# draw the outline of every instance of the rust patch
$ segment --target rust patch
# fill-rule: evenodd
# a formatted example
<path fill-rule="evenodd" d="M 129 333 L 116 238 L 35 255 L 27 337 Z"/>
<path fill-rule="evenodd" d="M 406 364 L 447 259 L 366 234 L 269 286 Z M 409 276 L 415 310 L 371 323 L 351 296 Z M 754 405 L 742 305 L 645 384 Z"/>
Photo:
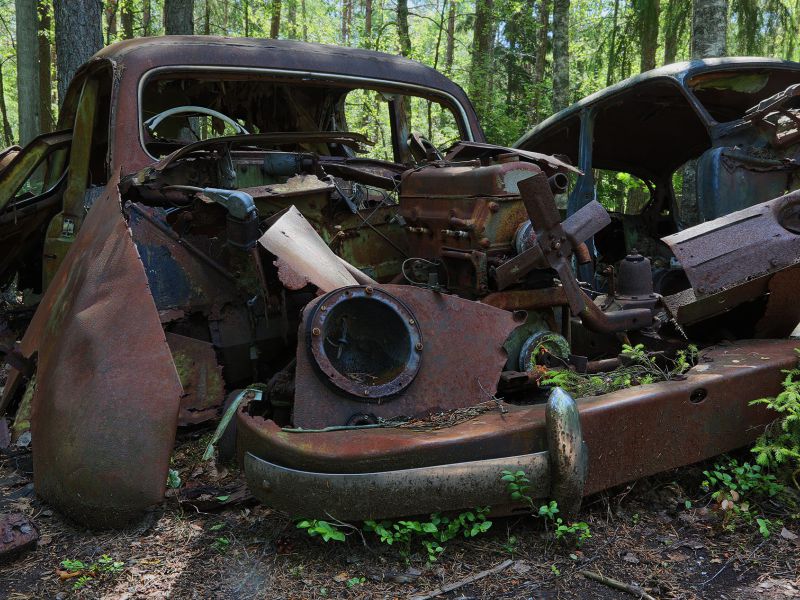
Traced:
<path fill-rule="evenodd" d="M 183 390 L 181 398 L 178 422 L 181 426 L 200 423 L 217 417 L 219 408 L 223 404 L 225 393 L 222 369 L 218 364 L 214 348 L 211 343 L 167 332 L 166 337 Z"/>

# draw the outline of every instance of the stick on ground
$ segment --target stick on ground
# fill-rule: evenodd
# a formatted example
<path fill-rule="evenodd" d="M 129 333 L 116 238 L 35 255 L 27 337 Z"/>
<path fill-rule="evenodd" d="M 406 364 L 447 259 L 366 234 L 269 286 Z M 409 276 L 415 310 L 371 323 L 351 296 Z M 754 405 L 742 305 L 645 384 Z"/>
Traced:
<path fill-rule="evenodd" d="M 656 600 L 637 586 L 629 585 L 614 579 L 606 577 L 598 573 L 593 572 L 591 571 L 583 570 L 579 573 L 587 578 L 591 579 L 598 582 L 615 589 L 626 592 L 644 600 Z"/>
<path fill-rule="evenodd" d="M 514 562 L 510 559 L 502 562 L 492 568 L 467 577 L 458 581 L 419 595 L 412 596 L 409 600 L 428 600 L 437 596 L 444 594 L 481 579 L 489 575 L 501 572 Z"/>

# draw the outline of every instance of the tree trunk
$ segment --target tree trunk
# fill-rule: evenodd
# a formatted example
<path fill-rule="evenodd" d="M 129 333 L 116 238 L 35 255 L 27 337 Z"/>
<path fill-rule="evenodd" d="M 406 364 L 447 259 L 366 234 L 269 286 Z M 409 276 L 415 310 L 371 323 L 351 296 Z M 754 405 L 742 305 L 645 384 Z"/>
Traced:
<path fill-rule="evenodd" d="M 102 9 L 100 0 L 54 0 L 54 8 L 59 106 L 63 102 L 68 86 L 78 68 L 103 46 L 102 25 Z"/>
<path fill-rule="evenodd" d="M 110 45 L 116 36 L 117 28 L 116 20 L 118 0 L 106 0 L 105 12 L 106 22 L 106 45 Z"/>
<path fill-rule="evenodd" d="M 492 24 L 493 0 L 477 0 L 470 74 L 470 92 L 480 115 L 485 116 L 487 106 L 487 91 L 489 86 L 490 72 L 490 51 L 493 29 Z"/>
<path fill-rule="evenodd" d="M 28 144 L 39 132 L 40 123 L 39 112 L 40 101 L 39 92 L 38 37 L 38 26 L 37 3 L 31 0 L 16 0 L 16 38 L 19 136 L 21 145 Z"/>
<path fill-rule="evenodd" d="M 408 4 L 407 0 L 397 0 L 397 26 L 400 48 L 400 55 L 408 57 L 411 53 L 411 44 L 408 19 Z"/>
<path fill-rule="evenodd" d="M 51 48 L 49 37 L 51 22 L 51 3 L 47 0 L 38 3 L 39 19 L 38 44 L 39 74 L 39 105 L 40 129 L 42 133 L 52 132 L 54 125 L 51 105 L 52 95 L 51 72 Z"/>
<path fill-rule="evenodd" d="M 365 13 L 364 42 L 364 47 L 369 48 L 371 47 L 373 12 L 373 0 L 365 0 Z"/>
<path fill-rule="evenodd" d="M 307 10 L 306 4 L 306 0 L 301 0 L 301 7 L 302 29 L 302 37 L 303 41 L 307 42 L 308 40 Z"/>
<path fill-rule="evenodd" d="M 610 86 L 612 84 L 613 80 L 614 67 L 616 62 L 617 38 L 618 30 L 618 20 L 620 0 L 615 0 L 612 21 L 612 25 L 608 50 L 608 55 L 606 75 L 606 86 Z"/>
<path fill-rule="evenodd" d="M 570 0 L 554 0 L 553 5 L 553 111 L 561 110 L 569 105 L 570 92 L 569 87 L 570 83 L 569 68 L 569 16 Z"/>
<path fill-rule="evenodd" d="M 670 64 L 675 62 L 680 41 L 685 32 L 688 18 L 691 11 L 691 0 L 669 0 L 667 5 L 665 17 L 664 40 L 664 64 Z"/>
<path fill-rule="evenodd" d="M 341 29 L 341 38 L 343 46 L 348 46 L 350 35 L 350 25 L 352 6 L 352 0 L 342 0 Z"/>
<path fill-rule="evenodd" d="M 728 7 L 727 0 L 693 0 L 691 54 L 693 58 L 721 57 L 727 55 L 727 46 L 726 41 L 728 18 Z"/>
<path fill-rule="evenodd" d="M 3 73 L 2 69 L 4 61 L 0 60 L 0 116 L 2 117 L 3 139 L 4 148 L 13 145 L 13 132 L 8 117 L 8 113 L 5 96 L 3 81 Z"/>
<path fill-rule="evenodd" d="M 297 34 L 298 30 L 297 25 L 297 0 L 289 0 L 287 7 L 287 31 L 289 39 L 297 39 Z"/>
<path fill-rule="evenodd" d="M 548 45 L 549 19 L 549 0 L 539 0 L 538 7 L 538 24 L 536 50 L 533 79 L 534 79 L 534 93 L 532 111 L 532 121 L 537 122 L 544 116 L 544 111 L 541 106 L 542 88 L 544 83 Z"/>
<path fill-rule="evenodd" d="M 122 35 L 123 39 L 131 39 L 135 36 L 134 29 L 133 10 L 132 12 L 131 4 L 132 0 L 123 0 L 120 10 L 120 18 L 122 30 Z"/>
<path fill-rule="evenodd" d="M 280 24 L 281 16 L 282 0 L 272 0 L 272 10 L 270 30 L 270 37 L 276 40 L 279 36 Z"/>
<path fill-rule="evenodd" d="M 447 31 L 447 37 L 445 55 L 445 65 L 444 67 L 445 73 L 449 75 L 452 71 L 454 57 L 455 35 L 456 9 L 454 1 L 451 1 L 448 14 Z"/>
<path fill-rule="evenodd" d="M 205 0 L 204 10 L 203 29 L 203 35 L 211 35 L 211 13 L 210 0 Z"/>
<path fill-rule="evenodd" d="M 151 35 L 151 0 L 143 0 L 142 9 L 142 35 L 146 37 Z"/>
<path fill-rule="evenodd" d="M 190 35 L 194 34 L 193 17 L 194 0 L 164 0 L 164 26 L 166 35 Z"/>
<path fill-rule="evenodd" d="M 656 53 L 658 42 L 659 21 L 660 7 L 660 0 L 640 0 L 640 40 L 641 50 L 640 71 L 642 72 L 654 69 L 656 65 Z"/>

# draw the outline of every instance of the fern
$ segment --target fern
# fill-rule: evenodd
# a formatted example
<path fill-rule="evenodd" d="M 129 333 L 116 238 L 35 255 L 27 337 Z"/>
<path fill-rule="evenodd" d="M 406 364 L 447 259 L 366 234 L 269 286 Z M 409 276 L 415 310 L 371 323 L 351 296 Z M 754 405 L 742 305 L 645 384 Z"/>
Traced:
<path fill-rule="evenodd" d="M 796 477 L 800 471 L 800 365 L 792 369 L 783 371 L 786 376 L 782 383 L 783 391 L 773 398 L 763 398 L 752 401 L 752 405 L 763 405 L 779 414 L 779 418 L 767 427 L 764 433 L 757 441 L 752 450 L 756 456 L 756 462 L 763 466 L 769 467 L 777 471 L 790 471 L 795 485 L 800 488 Z M 795 351 L 800 354 L 800 350 Z"/>

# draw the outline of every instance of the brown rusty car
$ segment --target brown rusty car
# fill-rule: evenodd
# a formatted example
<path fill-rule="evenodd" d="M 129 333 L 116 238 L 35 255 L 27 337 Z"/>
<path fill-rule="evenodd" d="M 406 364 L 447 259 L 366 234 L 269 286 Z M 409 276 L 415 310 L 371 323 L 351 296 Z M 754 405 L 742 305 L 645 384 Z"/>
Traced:
<path fill-rule="evenodd" d="M 683 75 L 697 68 L 719 83 L 725 64 L 693 63 L 662 74 L 677 91 L 669 98 L 653 93 L 627 115 L 631 138 L 617 138 L 619 153 L 595 140 L 597 165 L 577 146 L 592 148 L 583 113 L 605 114 L 627 99 L 609 94 L 549 121 L 511 149 L 487 144 L 469 100 L 456 84 L 414 61 L 367 51 L 274 40 L 165 37 L 126 41 L 104 49 L 80 70 L 68 90 L 57 132 L 0 156 L 0 227 L 4 352 L 11 371 L 0 401 L 0 413 L 16 414 L 14 438 L 32 444 L 36 492 L 62 511 L 90 525 L 119 525 L 162 499 L 176 429 L 234 414 L 219 449 L 237 454 L 253 493 L 266 503 L 299 515 L 363 520 L 490 504 L 499 513 L 513 512 L 500 471 L 524 470 L 531 479 L 531 496 L 556 498 L 565 510 L 575 509 L 586 494 L 738 447 L 752 440 L 772 417 L 748 401 L 779 391 L 781 370 L 795 363 L 794 342 L 786 339 L 799 317 L 787 294 L 798 278 L 797 197 L 783 194 L 793 188 L 792 82 L 800 80 L 800 64 L 750 61 L 743 86 L 756 91 L 731 130 L 783 155 L 762 157 L 755 174 L 780 172 L 786 181 L 688 229 L 663 184 L 680 164 L 710 148 L 720 122 L 702 118 L 701 104 L 686 92 Z M 665 361 L 691 343 L 701 346 L 699 363 L 683 376 L 578 400 L 540 383 L 547 369 L 611 376 L 626 361 L 621 344 L 640 344 Z M 593 168 L 622 169 L 646 182 L 628 194 L 636 212 L 608 210 L 594 198 Z M 646 134 L 645 123 L 659 123 L 671 133 L 681 99 L 700 115 L 685 156 Z M 635 98 L 640 80 L 620 86 Z M 574 201 L 559 204 L 570 187 Z M 615 134 L 597 125 L 595 136 Z"/>

